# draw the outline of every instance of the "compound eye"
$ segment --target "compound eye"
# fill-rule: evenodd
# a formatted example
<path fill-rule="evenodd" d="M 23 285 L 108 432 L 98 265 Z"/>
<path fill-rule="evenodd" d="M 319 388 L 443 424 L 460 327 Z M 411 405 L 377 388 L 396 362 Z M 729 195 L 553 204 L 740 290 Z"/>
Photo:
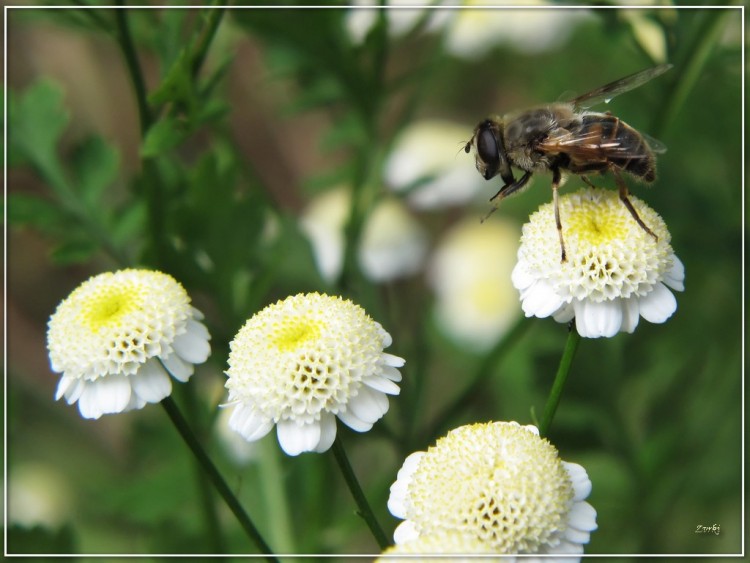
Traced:
<path fill-rule="evenodd" d="M 477 155 L 484 165 L 485 169 L 483 174 L 485 179 L 489 180 L 497 174 L 499 163 L 499 153 L 497 141 L 491 129 L 487 128 L 483 128 L 477 134 L 476 145 Z"/>

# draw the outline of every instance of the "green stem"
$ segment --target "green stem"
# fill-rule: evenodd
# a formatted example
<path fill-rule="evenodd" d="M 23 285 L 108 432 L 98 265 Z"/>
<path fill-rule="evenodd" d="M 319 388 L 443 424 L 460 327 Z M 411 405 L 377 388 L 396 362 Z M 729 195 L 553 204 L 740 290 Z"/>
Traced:
<path fill-rule="evenodd" d="M 141 134 L 142 139 L 153 123 L 153 117 L 147 98 L 147 91 L 143 74 L 135 49 L 127 18 L 126 8 L 115 9 L 115 14 L 118 42 L 122 51 L 133 85 L 138 109 Z M 145 195 L 148 206 L 148 221 L 155 257 L 154 262 L 158 265 L 163 265 L 167 254 L 167 244 L 164 237 L 163 228 L 163 223 L 165 215 L 165 204 L 164 187 L 161 176 L 156 164 L 146 159 L 144 163 L 144 177 L 148 179 L 145 189 Z M 124 0 L 117 0 L 118 6 L 125 6 Z"/>
<path fill-rule="evenodd" d="M 192 58 L 191 68 L 192 76 L 196 77 L 204 61 L 210 45 L 214 37 L 225 11 L 226 0 L 214 0 L 211 7 L 208 11 L 207 22 L 204 30 L 195 48 L 191 54 Z"/>
<path fill-rule="evenodd" d="M 380 548 L 385 549 L 389 544 L 388 539 L 377 521 L 373 512 L 352 469 L 339 436 L 334 441 L 332 448 L 334 456 L 341 470 L 348 487 L 358 507 L 358 514 L 365 520 Z"/>
<path fill-rule="evenodd" d="M 569 331 L 567 340 L 554 382 L 546 403 L 543 413 L 542 420 L 539 427 L 540 436 L 544 437 L 547 435 L 556 411 L 561 399 L 562 392 L 569 374 L 574 356 L 581 338 L 581 337 L 574 325 Z"/>
<path fill-rule="evenodd" d="M 152 124 L 152 117 L 150 108 L 148 104 L 146 90 L 145 82 L 137 56 L 126 15 L 125 5 L 123 0 L 118 0 L 116 5 L 124 7 L 119 9 L 115 10 L 115 16 L 117 31 L 119 42 L 134 88 L 138 107 L 141 132 L 142 137 L 145 133 Z"/>
<path fill-rule="evenodd" d="M 278 563 L 278 559 L 272 555 L 272 551 L 266 543 L 253 523 L 225 481 L 196 438 L 189 426 L 171 397 L 167 397 L 160 402 L 169 417 L 214 486 L 249 537 L 255 544 L 261 553 L 266 555 L 268 561 Z"/>

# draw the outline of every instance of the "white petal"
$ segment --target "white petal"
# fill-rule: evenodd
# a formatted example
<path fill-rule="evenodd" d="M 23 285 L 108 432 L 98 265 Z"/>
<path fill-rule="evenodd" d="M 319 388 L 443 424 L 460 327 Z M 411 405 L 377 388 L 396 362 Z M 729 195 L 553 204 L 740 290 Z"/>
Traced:
<path fill-rule="evenodd" d="M 204 335 L 208 334 L 204 326 L 200 323 L 192 319 L 188 320 L 186 332 L 176 337 L 172 344 L 175 351 L 182 359 L 194 364 L 200 364 L 206 361 L 210 353 L 210 345 L 207 339 Z"/>
<path fill-rule="evenodd" d="M 337 413 L 338 418 L 351 429 L 358 432 L 364 432 L 369 431 L 374 424 L 363 421 L 359 418 L 350 410 L 342 411 Z"/>
<path fill-rule="evenodd" d="M 586 531 L 590 532 L 597 529 L 596 518 L 596 511 L 591 505 L 586 502 L 575 502 L 571 508 L 569 515 L 568 525 L 582 531 Z"/>
<path fill-rule="evenodd" d="M 382 348 L 387 348 L 393 343 L 392 337 L 382 326 L 380 323 L 376 322 L 375 323 L 382 340 Z"/>
<path fill-rule="evenodd" d="M 199 321 L 203 318 L 202 314 L 200 318 L 196 317 L 188 320 L 187 327 L 187 332 L 193 332 L 197 336 L 203 340 L 210 341 L 211 337 L 209 332 L 205 325 Z"/>
<path fill-rule="evenodd" d="M 387 504 L 389 510 L 393 516 L 400 518 L 406 518 L 408 489 L 414 473 L 417 469 L 421 459 L 425 454 L 425 452 L 419 451 L 411 454 L 407 457 L 398 472 L 396 481 L 391 485 L 389 498 Z"/>
<path fill-rule="evenodd" d="M 380 375 L 392 381 L 399 382 L 402 380 L 402 376 L 400 372 L 395 368 L 387 365 L 382 365 Z"/>
<path fill-rule="evenodd" d="M 135 393 L 131 393 L 130 400 L 127 405 L 123 410 L 126 411 L 134 410 L 142 408 L 146 405 L 146 401 L 141 398 Z"/>
<path fill-rule="evenodd" d="M 581 501 L 588 497 L 592 488 L 592 484 L 585 469 L 579 464 L 563 461 L 562 463 L 570 478 L 574 489 L 574 501 Z"/>
<path fill-rule="evenodd" d="M 156 403 L 168 396 L 171 392 L 172 387 L 170 378 L 157 359 L 151 359 L 144 363 L 136 373 L 130 377 L 132 389 L 136 395 L 146 402 L 151 403 Z"/>
<path fill-rule="evenodd" d="M 557 311 L 564 303 L 560 296 L 555 292 L 550 284 L 545 280 L 540 280 L 533 286 L 533 290 L 527 292 L 522 302 L 522 309 L 527 317 L 534 316 L 540 318 L 544 318 L 548 317 Z"/>
<path fill-rule="evenodd" d="M 76 378 L 75 383 L 66 390 L 65 395 L 66 402 L 70 405 L 74 403 L 79 400 L 86 386 L 86 381 L 82 379 Z"/>
<path fill-rule="evenodd" d="M 574 555 L 583 553 L 583 545 L 563 540 L 559 544 L 549 549 L 548 553 L 555 554 L 569 554 Z M 580 561 L 580 558 L 567 556 L 565 557 L 559 557 L 545 558 L 544 563 L 550 562 L 555 563 L 571 563 Z"/>
<path fill-rule="evenodd" d="M 404 359 L 394 355 L 385 352 L 381 355 L 381 359 L 383 364 L 397 368 L 402 367 L 405 363 Z"/>
<path fill-rule="evenodd" d="M 649 294 L 639 299 L 640 311 L 641 316 L 649 322 L 657 324 L 665 322 L 675 311 L 677 306 L 676 299 L 670 290 L 666 286 L 661 283 L 657 283 Z"/>
<path fill-rule="evenodd" d="M 388 411 L 389 405 L 388 399 L 386 395 L 380 392 L 365 386 L 361 386 L 358 391 L 357 395 L 349 400 L 347 406 L 354 413 L 356 417 L 365 422 L 372 424 L 381 418 Z"/>
<path fill-rule="evenodd" d="M 194 366 L 192 363 L 184 361 L 177 353 L 172 353 L 166 358 L 161 359 L 170 375 L 180 382 L 187 382 L 194 372 Z"/>
<path fill-rule="evenodd" d="M 623 314 L 622 319 L 621 331 L 629 333 L 633 333 L 639 323 L 640 315 L 640 307 L 639 300 L 634 297 L 621 299 L 622 310 Z"/>
<path fill-rule="evenodd" d="M 623 315 L 619 300 L 596 302 L 585 300 L 576 303 L 575 307 L 576 311 L 576 326 L 580 335 L 587 338 L 612 337 L 618 332 L 622 324 L 622 319 Z"/>
<path fill-rule="evenodd" d="M 282 448 L 289 456 L 296 456 L 303 452 L 314 451 L 320 442 L 321 434 L 321 428 L 320 423 L 316 421 L 309 424 L 299 424 L 293 420 L 280 420 L 277 424 L 277 437 Z"/>
<path fill-rule="evenodd" d="M 515 288 L 519 290 L 525 289 L 531 286 L 536 280 L 529 272 L 525 262 L 519 261 L 513 269 L 511 275 L 511 280 Z"/>
<path fill-rule="evenodd" d="M 586 544 L 590 541 L 590 532 L 586 531 L 579 530 L 575 528 L 569 526 L 564 532 L 564 538 L 573 544 L 581 545 Z M 554 549 L 554 553 L 559 553 L 568 552 L 558 548 L 563 546 L 568 542 L 562 542 L 559 546 Z"/>
<path fill-rule="evenodd" d="M 559 323 L 567 323 L 571 321 L 575 316 L 575 306 L 571 303 L 564 304 L 557 312 L 553 314 L 553 319 Z"/>
<path fill-rule="evenodd" d="M 314 451 L 320 453 L 327 451 L 332 445 L 336 437 L 337 431 L 336 418 L 333 414 L 326 412 L 322 412 L 320 420 L 321 434 L 319 442 Z"/>
<path fill-rule="evenodd" d="M 79 380 L 79 378 L 71 377 L 63 375 L 58 383 L 56 390 L 55 396 L 55 400 L 59 400 L 62 396 L 67 394 L 68 390 L 72 388 Z"/>
<path fill-rule="evenodd" d="M 262 415 L 251 406 L 240 403 L 235 407 L 230 416 L 228 422 L 229 427 L 240 434 L 243 438 L 249 442 L 257 440 L 265 436 L 273 427 L 273 421 Z"/>
<path fill-rule="evenodd" d="M 671 268 L 665 273 L 663 283 L 677 291 L 684 291 L 684 287 L 685 269 L 683 264 L 676 255 L 672 255 L 673 261 Z"/>
<path fill-rule="evenodd" d="M 392 395 L 397 395 L 401 392 L 399 386 L 389 379 L 376 375 L 363 377 L 362 382 L 367 386 L 380 392 Z"/>
<path fill-rule="evenodd" d="M 86 383 L 78 403 L 81 414 L 86 418 L 98 419 L 102 414 L 119 413 L 125 410 L 130 400 L 131 394 L 131 386 L 127 377 L 120 375 L 110 375 Z"/>
<path fill-rule="evenodd" d="M 396 544 L 402 544 L 415 539 L 419 537 L 419 534 L 413 521 L 409 520 L 405 520 L 395 529 L 393 537 Z"/>

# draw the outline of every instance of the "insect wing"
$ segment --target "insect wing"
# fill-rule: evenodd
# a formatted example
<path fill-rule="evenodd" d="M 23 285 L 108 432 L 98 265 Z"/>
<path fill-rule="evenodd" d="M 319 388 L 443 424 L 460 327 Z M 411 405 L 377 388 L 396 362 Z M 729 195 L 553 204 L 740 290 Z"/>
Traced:
<path fill-rule="evenodd" d="M 645 133 L 641 132 L 640 133 L 646 141 L 651 150 L 656 154 L 663 154 L 667 152 L 667 147 L 664 143 L 657 139 Z"/>
<path fill-rule="evenodd" d="M 646 83 L 671 69 L 673 65 L 669 64 L 663 64 L 633 74 L 607 84 L 571 100 L 570 102 L 578 109 L 585 109 L 603 102 L 607 103 L 616 96 L 632 90 Z"/>
<path fill-rule="evenodd" d="M 638 147 L 625 145 L 617 139 L 607 139 L 602 137 L 601 130 L 591 129 L 581 132 L 569 131 L 561 129 L 554 132 L 537 145 L 537 149 L 548 154 L 566 153 L 575 162 L 602 162 L 612 159 L 636 159 L 649 158 L 649 154 Z"/>

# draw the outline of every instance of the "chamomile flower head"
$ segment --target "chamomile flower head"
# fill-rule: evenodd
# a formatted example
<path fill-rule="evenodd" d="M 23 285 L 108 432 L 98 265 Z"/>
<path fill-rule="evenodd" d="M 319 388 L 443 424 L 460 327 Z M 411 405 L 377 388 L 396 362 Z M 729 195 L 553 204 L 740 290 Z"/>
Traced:
<path fill-rule="evenodd" d="M 429 563 L 478 563 L 508 563 L 511 559 L 496 555 L 491 544 L 483 541 L 474 535 L 451 530 L 429 535 L 422 535 L 409 541 L 391 546 L 384 550 L 381 557 L 375 559 L 376 563 L 410 562 Z"/>
<path fill-rule="evenodd" d="M 388 395 L 398 395 L 401 375 L 397 368 L 403 366 L 405 360 L 382 351 L 392 343 L 391 336 L 360 307 L 343 298 L 314 293 L 296 295 L 270 305 L 248 320 L 231 342 L 226 386 L 229 391 L 228 405 L 234 409 L 229 420 L 229 426 L 249 441 L 260 439 L 276 425 L 279 444 L 288 455 L 297 455 L 305 451 L 323 452 L 330 448 L 336 436 L 336 417 L 355 431 L 365 432 L 386 413 L 389 407 Z"/>
<path fill-rule="evenodd" d="M 551 554 L 580 555 L 596 525 L 596 511 L 584 500 L 591 491 L 591 482 L 582 466 L 561 461 L 555 448 L 546 440 L 539 437 L 537 427 L 520 425 L 514 422 L 493 422 L 463 426 L 453 430 L 425 452 L 416 452 L 407 457 L 391 489 L 387 507 L 393 515 L 404 520 L 393 533 L 396 544 L 408 543 L 424 536 L 448 533 L 458 533 L 471 536 L 488 545 L 496 554 Z"/>
<path fill-rule="evenodd" d="M 47 343 L 52 370 L 63 374 L 57 387 L 56 400 L 64 396 L 68 404 L 77 403 L 82 417 L 96 419 L 103 414 L 118 413 L 160 401 L 171 393 L 170 374 L 179 381 L 187 381 L 193 373 L 195 364 L 204 363 L 210 354 L 209 333 L 201 322 L 203 315 L 191 305 L 186 291 L 174 278 L 161 272 L 135 269 L 126 269 L 92 277 L 77 288 L 57 308 L 48 323 Z"/>
<path fill-rule="evenodd" d="M 564 324 L 575 318 L 577 330 L 583 337 L 610 337 L 621 331 L 633 333 L 641 317 L 652 323 L 663 323 L 676 311 L 676 300 L 670 289 L 684 291 L 684 267 L 670 246 L 670 234 L 662 218 L 638 198 L 630 196 L 630 200 L 641 219 L 656 235 L 656 240 L 639 225 L 613 190 L 586 188 L 575 193 L 562 196 L 559 203 L 567 260 L 562 263 L 552 203 L 543 205 L 524 226 L 517 262 L 512 275 L 513 284 L 519 290 L 523 310 L 527 317 L 553 317 Z"/>

